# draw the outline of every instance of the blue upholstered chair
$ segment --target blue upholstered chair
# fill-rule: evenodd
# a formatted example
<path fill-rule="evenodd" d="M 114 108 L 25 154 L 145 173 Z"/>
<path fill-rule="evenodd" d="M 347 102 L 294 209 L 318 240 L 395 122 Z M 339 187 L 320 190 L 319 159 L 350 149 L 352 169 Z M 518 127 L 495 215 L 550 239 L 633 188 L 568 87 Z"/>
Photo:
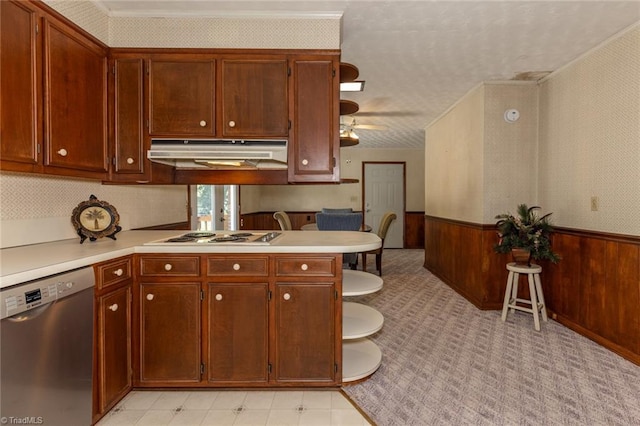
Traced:
<path fill-rule="evenodd" d="M 358 231 L 362 225 L 363 215 L 361 212 L 349 213 L 320 213 L 316 213 L 316 222 L 319 230 L 331 230 L 354 231 Z M 351 269 L 356 269 L 358 260 L 357 253 L 345 253 L 343 256 L 343 264 L 348 264 Z"/>
<path fill-rule="evenodd" d="M 352 213 L 354 209 L 350 208 L 322 208 L 322 213 L 337 214 L 348 213 Z"/>
<path fill-rule="evenodd" d="M 363 215 L 361 212 L 347 213 L 320 213 L 316 213 L 316 222 L 319 230 L 349 230 L 358 231 L 362 225 Z"/>

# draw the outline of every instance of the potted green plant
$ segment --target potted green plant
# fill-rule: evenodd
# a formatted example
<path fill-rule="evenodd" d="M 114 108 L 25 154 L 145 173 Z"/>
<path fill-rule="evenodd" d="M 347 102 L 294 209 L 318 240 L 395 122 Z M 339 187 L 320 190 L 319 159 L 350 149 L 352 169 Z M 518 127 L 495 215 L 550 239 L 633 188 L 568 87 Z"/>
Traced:
<path fill-rule="evenodd" d="M 548 219 L 552 212 L 539 217 L 537 212 L 541 208 L 538 206 L 528 207 L 525 203 L 517 206 L 517 214 L 506 213 L 495 216 L 499 240 L 493 249 L 498 253 L 512 253 L 515 263 L 530 265 L 531 259 L 540 260 L 549 260 L 555 264 L 560 260 L 560 256 L 551 249 L 550 235 L 554 230 Z"/>

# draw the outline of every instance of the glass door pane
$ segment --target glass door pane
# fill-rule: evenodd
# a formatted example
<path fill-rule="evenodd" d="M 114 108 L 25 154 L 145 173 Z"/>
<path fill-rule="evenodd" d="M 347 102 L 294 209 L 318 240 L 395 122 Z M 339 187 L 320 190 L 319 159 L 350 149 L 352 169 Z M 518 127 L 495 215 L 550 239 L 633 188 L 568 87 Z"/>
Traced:
<path fill-rule="evenodd" d="M 196 229 L 201 230 L 239 230 L 239 213 L 240 209 L 239 198 L 239 189 L 238 185 L 196 185 L 197 224 Z"/>

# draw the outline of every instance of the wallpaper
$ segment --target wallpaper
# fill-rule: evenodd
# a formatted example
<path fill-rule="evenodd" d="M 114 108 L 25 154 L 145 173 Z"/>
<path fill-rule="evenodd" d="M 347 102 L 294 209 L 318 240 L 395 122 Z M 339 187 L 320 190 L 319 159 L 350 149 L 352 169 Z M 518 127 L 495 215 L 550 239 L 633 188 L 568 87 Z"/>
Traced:
<path fill-rule="evenodd" d="M 485 83 L 484 124 L 484 166 L 483 175 L 484 189 L 482 223 L 494 223 L 496 215 L 506 212 L 515 212 L 519 204 L 537 205 L 537 180 L 538 164 L 537 160 L 538 88 L 534 82 Z M 510 109 L 517 109 L 520 114 L 519 119 L 513 123 L 505 121 L 504 112 Z"/>
<path fill-rule="evenodd" d="M 536 84 L 528 82 L 488 82 L 469 92 L 446 113 L 427 127 L 425 158 L 425 212 L 430 215 L 477 223 L 493 224 L 497 213 L 515 211 L 517 204 L 541 205 L 544 213 L 553 212 L 552 221 L 556 226 L 640 236 L 640 77 L 640 24 L 604 43 Z M 506 123 L 503 118 L 504 110 L 514 107 L 520 111 L 520 119 L 514 123 Z M 592 198 L 597 206 L 592 211 Z"/>
<path fill-rule="evenodd" d="M 471 222 L 482 222 L 484 186 L 483 178 L 484 158 L 484 109 L 485 87 L 481 85 L 469 91 L 454 107 L 444 114 L 426 129 L 425 150 L 425 213 L 430 215 Z"/>
<path fill-rule="evenodd" d="M 540 203 L 553 212 L 554 224 L 576 228 L 640 236 L 640 26 L 637 26 L 553 74 L 540 86 L 540 184 Z M 591 211 L 591 197 L 597 197 L 598 211 Z"/>
<path fill-rule="evenodd" d="M 47 4 L 111 47 L 145 47 L 164 48 L 172 47 L 195 48 L 253 48 L 276 49 L 339 49 L 341 40 L 341 17 L 328 15 L 311 18 L 287 18 L 275 16 L 217 17 L 204 16 L 200 17 L 161 18 L 108 16 L 106 12 L 90 1 L 44 0 Z"/>
<path fill-rule="evenodd" d="M 186 186 L 155 186 L 133 185 L 128 186 L 102 185 L 99 181 L 94 181 L 28 174 L 0 172 L 0 244 L 2 248 L 77 237 L 71 223 L 71 215 L 74 208 L 81 202 L 88 200 L 91 194 L 115 207 L 120 217 L 120 225 L 124 230 L 141 227 L 186 221 L 187 217 L 186 209 L 187 195 Z"/>

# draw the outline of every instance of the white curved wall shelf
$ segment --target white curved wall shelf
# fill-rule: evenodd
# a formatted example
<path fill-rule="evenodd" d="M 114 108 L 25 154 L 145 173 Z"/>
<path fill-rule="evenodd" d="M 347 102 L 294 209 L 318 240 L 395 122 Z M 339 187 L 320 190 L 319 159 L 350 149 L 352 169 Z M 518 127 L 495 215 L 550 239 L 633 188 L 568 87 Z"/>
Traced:
<path fill-rule="evenodd" d="M 371 375 L 381 366 L 382 354 L 378 346 L 368 339 L 364 338 L 343 342 L 343 383 L 356 381 L 367 377 Z"/>
<path fill-rule="evenodd" d="M 372 335 L 381 329 L 384 323 L 384 318 L 380 312 L 373 308 L 359 303 L 349 302 L 343 302 L 343 340 L 348 340 L 360 338 Z"/>
<path fill-rule="evenodd" d="M 360 303 L 350 302 L 343 302 L 343 372 L 342 383 L 348 383 L 367 378 L 375 372 L 381 364 L 382 353 L 378 346 L 366 337 L 376 333 L 381 329 L 384 323 L 384 317 L 380 312 L 373 308 Z M 381 290 L 383 286 L 383 279 L 378 276 L 368 272 L 347 269 L 343 271 L 343 297 L 371 294 Z"/>
<path fill-rule="evenodd" d="M 343 291 L 342 293 L 343 297 L 364 295 L 374 293 L 382 289 L 383 285 L 383 278 L 368 272 L 346 269 L 343 272 Z"/>

